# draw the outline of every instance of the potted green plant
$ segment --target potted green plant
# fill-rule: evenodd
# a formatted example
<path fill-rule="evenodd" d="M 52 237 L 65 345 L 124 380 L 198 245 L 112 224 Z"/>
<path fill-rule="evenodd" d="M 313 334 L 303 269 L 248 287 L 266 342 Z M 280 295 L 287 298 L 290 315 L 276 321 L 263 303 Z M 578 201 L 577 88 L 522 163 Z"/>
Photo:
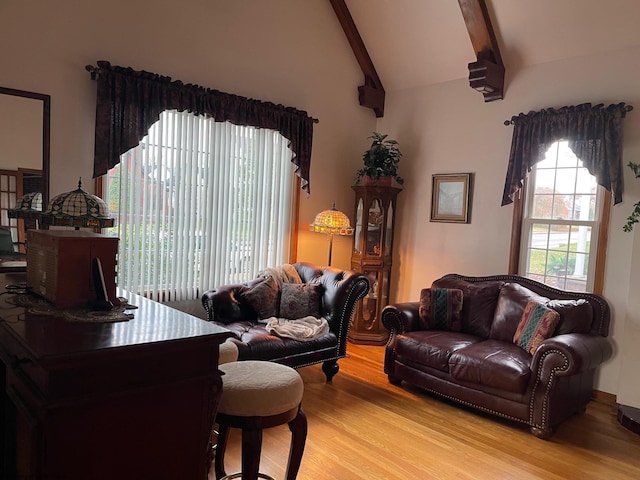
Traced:
<path fill-rule="evenodd" d="M 390 186 L 392 179 L 395 179 L 401 186 L 404 182 L 403 178 L 397 175 L 398 163 L 402 156 L 397 140 L 387 139 L 388 135 L 384 135 L 373 131 L 373 135 L 367 138 L 373 139 L 370 148 L 363 155 L 364 166 L 357 171 L 355 181 L 357 183 L 361 182 L 365 185 L 369 185 Z"/>

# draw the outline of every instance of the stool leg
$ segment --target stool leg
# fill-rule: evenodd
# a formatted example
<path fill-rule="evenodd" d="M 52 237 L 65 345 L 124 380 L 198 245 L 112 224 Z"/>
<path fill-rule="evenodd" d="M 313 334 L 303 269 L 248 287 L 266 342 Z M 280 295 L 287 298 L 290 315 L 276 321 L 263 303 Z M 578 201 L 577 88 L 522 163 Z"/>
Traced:
<path fill-rule="evenodd" d="M 300 405 L 298 412 L 298 414 L 292 421 L 288 423 L 292 436 L 288 463 L 287 467 L 286 480 L 295 480 L 297 476 L 303 455 L 307 433 L 307 421 L 306 417 Z"/>
<path fill-rule="evenodd" d="M 215 467 L 215 478 L 218 480 L 226 476 L 224 465 L 224 460 L 225 452 L 228 440 L 229 432 L 229 428 L 223 425 L 219 425 L 216 450 L 215 453 L 215 459 L 214 463 Z"/>
<path fill-rule="evenodd" d="M 262 438 L 262 429 L 242 429 L 242 480 L 258 480 L 260 459 Z"/>

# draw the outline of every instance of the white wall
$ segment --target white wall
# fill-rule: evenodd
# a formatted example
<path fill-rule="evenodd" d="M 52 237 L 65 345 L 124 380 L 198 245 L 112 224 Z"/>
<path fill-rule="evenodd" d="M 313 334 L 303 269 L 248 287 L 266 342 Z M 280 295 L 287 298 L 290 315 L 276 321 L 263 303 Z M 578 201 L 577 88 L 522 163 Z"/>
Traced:
<path fill-rule="evenodd" d="M 405 90 L 388 95 L 385 116 L 378 123 L 378 130 L 390 134 L 400 142 L 404 155 L 400 173 L 408 179 L 398 202 L 397 235 L 398 247 L 394 261 L 392 301 L 418 300 L 421 289 L 443 274 L 454 272 L 471 275 L 498 274 L 507 272 L 511 226 L 512 206 L 500 207 L 512 132 L 503 122 L 517 113 L 589 102 L 593 104 L 626 102 L 637 107 L 624 120 L 624 144 L 623 163 L 640 160 L 640 47 L 633 49 L 539 65 L 508 73 L 505 99 L 485 104 L 481 95 L 470 88 L 466 79 L 418 89 Z M 614 208 L 611 220 L 604 295 L 613 307 L 611 336 L 616 355 L 602 367 L 597 388 L 603 391 L 620 394 L 618 401 L 640 407 L 640 383 L 636 373 L 640 365 L 640 296 L 635 293 L 640 290 L 640 228 L 633 233 L 623 233 L 622 228 L 640 194 L 640 181 L 625 167 L 625 202 Z M 471 224 L 429 223 L 432 173 L 474 172 Z"/>
<path fill-rule="evenodd" d="M 91 181 L 94 137 L 95 86 L 84 66 L 100 60 L 170 76 L 174 79 L 240 95 L 295 107 L 320 120 L 315 126 L 311 173 L 311 196 L 300 195 L 298 259 L 322 264 L 327 262 L 328 237 L 308 232 L 308 227 L 317 212 L 330 208 L 333 201 L 353 219 L 353 193 L 350 186 L 376 122 L 374 112 L 358 105 L 357 86 L 363 82 L 363 77 L 329 2 L 325 0 L 228 1 L 224 0 L 157 0 L 153 2 L 136 0 L 85 1 L 79 0 L 35 1 L 3 0 L 0 4 L 0 86 L 51 94 L 51 194 L 73 190 L 80 175 L 86 190 L 94 191 Z M 351 238 L 340 238 L 335 240 L 333 265 L 345 268 L 349 266 Z"/>

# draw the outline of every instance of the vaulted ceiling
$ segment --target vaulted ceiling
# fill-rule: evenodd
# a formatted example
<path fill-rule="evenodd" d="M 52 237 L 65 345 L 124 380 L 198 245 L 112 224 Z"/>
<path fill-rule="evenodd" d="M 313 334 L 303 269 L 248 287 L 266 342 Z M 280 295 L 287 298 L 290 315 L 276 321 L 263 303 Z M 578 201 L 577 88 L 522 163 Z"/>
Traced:
<path fill-rule="evenodd" d="M 468 64 L 477 59 L 457 0 L 344 0 L 386 92 L 422 86 L 469 77 Z M 485 0 L 506 70 L 506 91 L 508 96 L 508 82 L 521 68 L 531 65 L 627 48 L 640 45 L 640 0 Z"/>

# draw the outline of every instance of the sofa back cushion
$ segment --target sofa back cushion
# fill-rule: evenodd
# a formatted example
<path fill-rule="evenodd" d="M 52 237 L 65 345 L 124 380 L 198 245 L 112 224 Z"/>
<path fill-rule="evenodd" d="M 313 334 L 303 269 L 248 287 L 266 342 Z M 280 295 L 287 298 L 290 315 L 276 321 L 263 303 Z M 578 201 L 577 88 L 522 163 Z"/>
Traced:
<path fill-rule="evenodd" d="M 463 294 L 463 304 L 461 314 L 461 319 L 462 323 L 461 330 L 463 333 L 467 333 L 478 336 L 485 339 L 489 337 L 500 290 L 504 282 L 500 281 L 471 282 L 453 277 L 444 277 L 433 282 L 432 288 L 453 288 L 462 290 Z"/>
<path fill-rule="evenodd" d="M 571 300 L 567 299 L 563 300 L 556 300 L 552 299 L 547 304 L 548 307 L 552 308 L 560 314 L 560 321 L 555 331 L 555 335 L 571 333 L 590 333 L 594 314 L 591 304 L 586 299 Z"/>
<path fill-rule="evenodd" d="M 490 333 L 490 338 L 493 339 L 512 342 L 516 331 L 528 302 L 533 301 L 546 305 L 549 299 L 540 295 L 517 283 L 508 283 L 502 287 L 498 298 L 495 316 Z"/>

